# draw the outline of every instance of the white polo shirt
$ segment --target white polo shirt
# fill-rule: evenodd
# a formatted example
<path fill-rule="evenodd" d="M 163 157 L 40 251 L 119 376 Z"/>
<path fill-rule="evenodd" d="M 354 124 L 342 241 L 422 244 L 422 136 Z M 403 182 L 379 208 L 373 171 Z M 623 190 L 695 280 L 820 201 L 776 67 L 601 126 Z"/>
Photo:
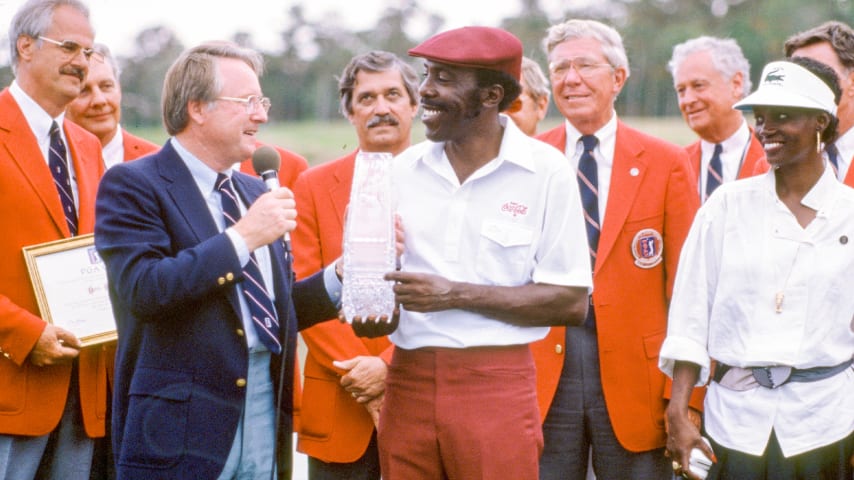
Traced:
<path fill-rule="evenodd" d="M 436 274 L 450 280 L 486 285 L 515 286 L 536 283 L 592 288 L 586 234 L 575 172 L 559 150 L 522 133 L 508 117 L 500 115 L 505 131 L 498 156 L 480 168 L 460 184 L 444 152 L 444 144 L 427 141 L 409 148 L 394 160 L 394 183 L 397 190 L 398 208 L 406 235 L 405 251 L 402 260 L 402 271 Z M 399 328 L 389 337 L 400 348 L 442 347 L 459 348 L 524 344 L 543 338 L 548 333 L 548 327 L 519 327 L 467 310 L 450 310 L 428 313 L 410 312 L 402 308 Z"/>
<path fill-rule="evenodd" d="M 698 212 L 682 250 L 670 308 L 667 337 L 660 351 L 659 366 L 670 376 L 676 360 L 687 361 L 701 366 L 699 386 L 707 381 L 712 358 L 735 367 L 784 365 L 800 368 L 835 366 L 853 357 L 854 348 L 854 190 L 837 182 L 829 167 L 801 202 L 818 213 L 805 229 L 776 195 L 774 172 L 721 185 Z M 809 383 L 790 382 L 776 389 L 760 387 L 744 391 L 730 390 L 712 381 L 705 399 L 705 426 L 712 438 L 725 447 L 753 455 L 762 455 L 773 428 L 785 456 L 789 457 L 838 441 L 854 431 L 854 369 L 850 368 L 832 377 Z"/>

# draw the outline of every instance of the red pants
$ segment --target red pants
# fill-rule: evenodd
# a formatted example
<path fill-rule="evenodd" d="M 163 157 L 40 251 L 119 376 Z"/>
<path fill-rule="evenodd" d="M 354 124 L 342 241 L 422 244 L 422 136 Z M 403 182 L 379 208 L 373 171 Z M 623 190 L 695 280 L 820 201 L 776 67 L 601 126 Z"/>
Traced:
<path fill-rule="evenodd" d="M 535 369 L 528 345 L 506 347 L 484 347 L 464 349 L 428 348 L 413 350 L 396 349 L 389 369 L 384 404 L 380 418 L 378 437 L 381 471 L 384 480 L 538 480 L 538 460 L 544 446 L 536 396 Z"/>

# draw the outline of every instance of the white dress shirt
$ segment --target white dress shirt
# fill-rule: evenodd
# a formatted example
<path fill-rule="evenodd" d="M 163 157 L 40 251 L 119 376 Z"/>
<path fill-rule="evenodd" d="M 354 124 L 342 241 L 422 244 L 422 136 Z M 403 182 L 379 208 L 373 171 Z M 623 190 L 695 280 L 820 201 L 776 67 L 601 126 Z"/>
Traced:
<path fill-rule="evenodd" d="M 109 142 L 102 149 L 102 155 L 104 159 L 106 170 L 120 163 L 124 162 L 124 158 L 123 137 L 121 127 L 117 126 L 117 132 Z"/>
<path fill-rule="evenodd" d="M 838 161 L 838 173 L 837 178 L 843 182 L 851 165 L 852 159 L 854 159 L 854 127 L 852 127 L 834 142 L 839 153 Z"/>
<path fill-rule="evenodd" d="M 594 134 L 599 141 L 593 153 L 597 168 L 597 175 L 599 224 L 603 226 L 610 186 L 610 179 L 613 167 L 613 162 L 616 145 L 617 115 L 615 111 L 608 122 Z M 565 126 L 567 137 L 565 156 L 576 171 L 583 151 L 583 145 L 581 140 L 582 134 L 567 120 Z"/>
<path fill-rule="evenodd" d="M 732 136 L 721 142 L 722 149 L 721 156 L 722 174 L 723 184 L 736 180 L 746 157 L 750 145 L 751 135 L 747 122 L 743 120 L 741 125 Z M 700 139 L 701 151 L 700 168 L 698 180 L 698 186 L 701 202 L 706 202 L 706 188 L 708 176 L 708 169 L 716 144 Z"/>
<path fill-rule="evenodd" d="M 505 129 L 499 154 L 460 183 L 444 151 L 444 144 L 427 141 L 411 147 L 394 160 L 394 184 L 398 192 L 398 210 L 406 236 L 401 270 L 435 274 L 451 280 L 484 285 L 515 286 L 536 283 L 592 288 L 586 233 L 575 172 L 557 149 L 523 134 L 508 117 L 501 115 L 500 120 Z M 402 307 L 399 327 L 389 338 L 401 348 L 440 347 L 459 348 L 524 344 L 543 338 L 549 327 L 521 327 L 466 310 L 449 310 L 427 313 L 411 312 Z"/>
<path fill-rule="evenodd" d="M 836 181 L 829 167 L 801 203 L 818 213 L 805 229 L 776 194 L 774 170 L 763 175 L 725 184 L 699 210 L 682 251 L 670 309 L 668 333 L 660 353 L 659 367 L 670 376 L 677 359 L 701 366 L 699 386 L 708 380 L 711 359 L 736 367 L 783 365 L 800 369 L 838 365 L 854 356 L 854 190 Z M 744 391 L 730 390 L 712 381 L 705 399 L 705 427 L 712 438 L 725 447 L 754 455 L 762 455 L 773 428 L 787 458 L 843 439 L 854 430 L 854 370 L 850 368 L 834 376 L 814 382 L 788 383 L 776 389 L 760 387 Z M 784 295 L 777 313 L 776 294 Z"/>

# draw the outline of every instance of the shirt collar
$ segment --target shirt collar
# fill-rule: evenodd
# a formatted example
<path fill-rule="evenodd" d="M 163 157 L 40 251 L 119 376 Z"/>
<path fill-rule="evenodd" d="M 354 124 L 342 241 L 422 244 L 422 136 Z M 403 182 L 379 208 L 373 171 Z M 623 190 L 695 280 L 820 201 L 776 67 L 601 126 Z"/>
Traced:
<path fill-rule="evenodd" d="M 826 164 L 824 170 L 818 180 L 802 199 L 800 203 L 805 206 L 816 211 L 818 216 L 822 216 L 826 214 L 827 210 L 832 204 L 835 189 L 839 188 L 842 184 L 836 178 L 831 167 Z M 771 195 L 779 200 L 776 191 L 776 178 L 773 166 L 765 175 L 765 184 Z"/>
<path fill-rule="evenodd" d="M 750 130 L 745 119 L 743 119 L 739 128 L 728 138 L 721 142 L 722 150 L 722 154 L 736 153 L 741 156 L 746 151 L 750 139 Z M 713 153 L 716 144 L 701 139 L 701 147 L 704 157 L 711 157 Z"/>
<path fill-rule="evenodd" d="M 601 160 L 609 164 L 612 162 L 616 145 L 617 117 L 616 112 L 612 112 L 610 120 L 597 131 L 593 134 L 597 137 L 598 143 L 598 149 L 601 155 Z M 580 156 L 583 147 L 580 142 L 582 135 L 567 118 L 565 121 L 566 136 L 567 140 L 565 154 L 570 158 Z"/>
<path fill-rule="evenodd" d="M 535 163 L 527 146 L 527 142 L 531 139 L 522 132 L 509 117 L 503 114 L 499 114 L 498 119 L 504 130 L 498 155 L 487 164 L 478 169 L 479 175 L 472 175 L 472 179 L 496 169 L 504 162 L 512 163 L 530 171 L 535 170 Z M 421 159 L 424 164 L 435 170 L 440 170 L 440 165 L 448 162 L 447 157 L 444 152 L 445 142 L 432 142 L 428 140 Z"/>
<path fill-rule="evenodd" d="M 102 154 L 107 168 L 110 168 L 124 161 L 123 137 L 121 127 L 117 125 L 117 132 L 113 137 L 102 149 Z"/>
<path fill-rule="evenodd" d="M 835 142 L 837 149 L 842 157 L 841 160 L 848 163 L 854 155 L 854 128 L 850 128 L 848 131 L 838 137 Z"/>
<path fill-rule="evenodd" d="M 816 183 L 804 197 L 801 201 L 801 204 L 816 211 L 819 216 L 825 214 L 832 203 L 834 189 L 840 184 L 831 168 L 826 163 L 824 170 L 821 176 Z"/>
<path fill-rule="evenodd" d="M 13 81 L 9 88 L 10 93 L 16 101 L 33 133 L 40 142 L 49 139 L 51 126 L 54 121 L 61 127 L 64 120 L 64 111 L 54 118 L 53 118 L 33 99 L 20 87 L 16 80 Z M 60 134 L 64 139 L 64 130 L 60 127 Z"/>

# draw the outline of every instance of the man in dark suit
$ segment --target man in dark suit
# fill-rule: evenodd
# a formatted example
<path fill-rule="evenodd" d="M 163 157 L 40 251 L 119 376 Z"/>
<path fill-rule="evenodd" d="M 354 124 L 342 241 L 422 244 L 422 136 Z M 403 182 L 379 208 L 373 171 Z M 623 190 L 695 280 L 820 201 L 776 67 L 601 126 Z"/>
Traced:
<path fill-rule="evenodd" d="M 294 228 L 296 213 L 292 193 L 285 187 L 266 193 L 263 182 L 234 170 L 233 164 L 252 155 L 259 126 L 266 122 L 270 101 L 263 97 L 258 78 L 263 64 L 259 53 L 225 42 L 209 42 L 185 51 L 169 69 L 164 84 L 164 121 L 171 138 L 158 153 L 111 168 L 103 179 L 96 204 L 96 245 L 107 266 L 110 293 L 119 333 L 113 406 L 113 435 L 119 479 L 270 478 L 275 457 L 280 453 L 279 476 L 290 478 L 292 383 L 297 329 L 335 316 L 338 308 L 331 299 L 340 288 L 333 266 L 299 283 L 293 283 L 282 236 Z"/>
<path fill-rule="evenodd" d="M 104 436 L 106 403 L 106 372 L 103 352 L 99 346 L 83 348 L 74 333 L 42 319 L 21 247 L 73 237 L 93 231 L 95 194 L 103 168 L 98 139 L 64 118 L 65 106 L 78 95 L 90 63 L 94 36 L 86 5 L 73 0 L 36 0 L 25 3 L 10 22 L 11 58 L 16 80 L 0 93 L 0 217 L 8 227 L 0 237 L 0 394 L 0 478 L 10 480 L 53 479 L 88 480 L 94 438 Z M 50 173 L 55 169 L 68 174 L 61 182 Z"/>
<path fill-rule="evenodd" d="M 593 289 L 587 321 L 580 327 L 552 327 L 548 337 L 531 348 L 535 351 L 541 408 L 547 412 L 543 427 L 544 451 L 541 460 L 541 479 L 585 478 L 591 447 L 594 472 L 600 478 L 660 479 L 670 477 L 670 462 L 664 458 L 666 387 L 665 377 L 657 368 L 658 353 L 666 333 L 667 310 L 680 250 L 699 204 L 695 181 L 684 149 L 629 127 L 618 118 L 613 104 L 629 75 L 628 60 L 618 31 L 592 20 L 571 20 L 551 27 L 545 40 L 554 102 L 567 121 L 537 137 L 561 150 L 578 171 L 593 270 Z"/>

